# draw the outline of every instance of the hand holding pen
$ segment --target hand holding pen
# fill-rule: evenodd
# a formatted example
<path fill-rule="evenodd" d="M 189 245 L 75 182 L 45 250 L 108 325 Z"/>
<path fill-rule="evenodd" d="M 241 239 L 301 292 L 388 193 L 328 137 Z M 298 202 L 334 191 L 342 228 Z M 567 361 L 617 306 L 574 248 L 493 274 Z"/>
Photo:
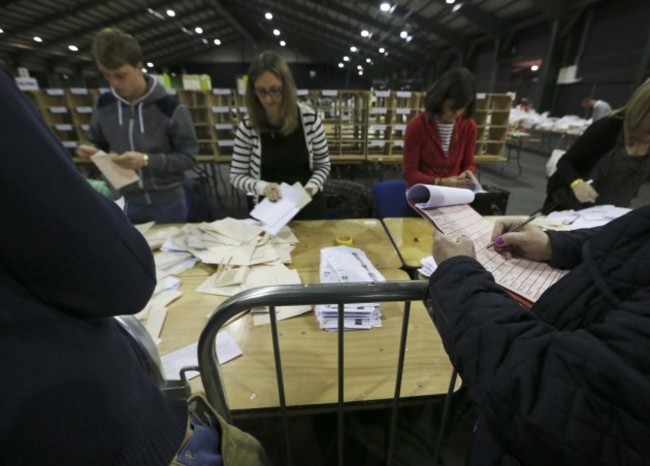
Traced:
<path fill-rule="evenodd" d="M 549 238 L 547 234 L 539 227 L 530 223 L 533 219 L 542 214 L 541 208 L 540 211 L 532 214 L 524 223 L 518 219 L 506 219 L 497 221 L 494 228 L 491 237 L 493 242 L 487 247 L 494 247 L 495 252 L 501 254 L 504 258 L 509 259 L 514 256 L 536 261 L 547 261 L 551 259 L 552 252 Z"/>
<path fill-rule="evenodd" d="M 592 179 L 585 181 L 579 178 L 572 182 L 570 186 L 577 200 L 583 203 L 594 203 L 596 200 L 599 194 L 592 185 L 593 181 Z"/>

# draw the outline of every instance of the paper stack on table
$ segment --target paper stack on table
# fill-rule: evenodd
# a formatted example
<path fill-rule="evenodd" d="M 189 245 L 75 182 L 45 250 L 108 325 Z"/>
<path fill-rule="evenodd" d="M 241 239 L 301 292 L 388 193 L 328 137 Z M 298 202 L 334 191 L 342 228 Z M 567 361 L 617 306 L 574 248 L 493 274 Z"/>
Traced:
<path fill-rule="evenodd" d="M 384 277 L 373 265 L 362 250 L 345 246 L 338 246 L 321 249 L 320 270 L 320 283 L 338 283 L 371 282 L 385 281 Z M 367 329 L 381 327 L 381 313 L 379 303 L 344 304 L 344 330 Z M 338 305 L 316 305 L 315 313 L 321 329 L 333 331 L 338 330 Z"/>

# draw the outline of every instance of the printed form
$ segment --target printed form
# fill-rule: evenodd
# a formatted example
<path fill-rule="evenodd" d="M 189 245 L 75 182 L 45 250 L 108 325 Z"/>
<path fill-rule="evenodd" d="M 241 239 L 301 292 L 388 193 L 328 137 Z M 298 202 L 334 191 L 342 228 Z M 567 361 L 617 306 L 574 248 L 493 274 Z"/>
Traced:
<path fill-rule="evenodd" d="M 439 230 L 450 237 L 465 236 L 474 242 L 477 261 L 494 276 L 496 282 L 504 288 L 534 303 L 546 289 L 567 273 L 567 271 L 553 268 L 546 263 L 536 262 L 518 258 L 506 260 L 491 248 L 486 248 L 491 242 L 491 234 L 494 224 L 483 217 L 467 205 L 455 205 L 451 206 L 439 207 L 431 209 L 418 209 L 422 214 L 427 216 Z"/>

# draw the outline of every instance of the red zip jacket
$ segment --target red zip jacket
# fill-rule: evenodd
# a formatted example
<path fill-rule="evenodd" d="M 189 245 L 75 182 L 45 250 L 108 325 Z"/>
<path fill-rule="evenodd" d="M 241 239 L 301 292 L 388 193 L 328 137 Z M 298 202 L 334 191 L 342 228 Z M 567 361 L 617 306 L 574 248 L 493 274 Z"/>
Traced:
<path fill-rule="evenodd" d="M 417 183 L 434 184 L 437 178 L 443 178 L 460 175 L 464 170 L 476 171 L 474 159 L 477 134 L 476 124 L 473 119 L 457 118 L 449 149 L 448 156 L 444 154 L 439 133 L 435 123 L 426 110 L 422 112 L 410 121 L 406 129 L 404 143 L 403 176 L 409 187 Z"/>

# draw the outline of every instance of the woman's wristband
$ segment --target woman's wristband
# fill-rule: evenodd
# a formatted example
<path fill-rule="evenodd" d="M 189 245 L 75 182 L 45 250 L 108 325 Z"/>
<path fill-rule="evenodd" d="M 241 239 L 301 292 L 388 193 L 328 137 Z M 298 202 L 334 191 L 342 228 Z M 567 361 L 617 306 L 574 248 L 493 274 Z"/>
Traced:
<path fill-rule="evenodd" d="M 570 185 L 570 189 L 571 187 L 572 189 L 576 186 L 585 182 L 584 181 L 582 178 L 576 178 L 578 179 L 573 180 Z"/>

